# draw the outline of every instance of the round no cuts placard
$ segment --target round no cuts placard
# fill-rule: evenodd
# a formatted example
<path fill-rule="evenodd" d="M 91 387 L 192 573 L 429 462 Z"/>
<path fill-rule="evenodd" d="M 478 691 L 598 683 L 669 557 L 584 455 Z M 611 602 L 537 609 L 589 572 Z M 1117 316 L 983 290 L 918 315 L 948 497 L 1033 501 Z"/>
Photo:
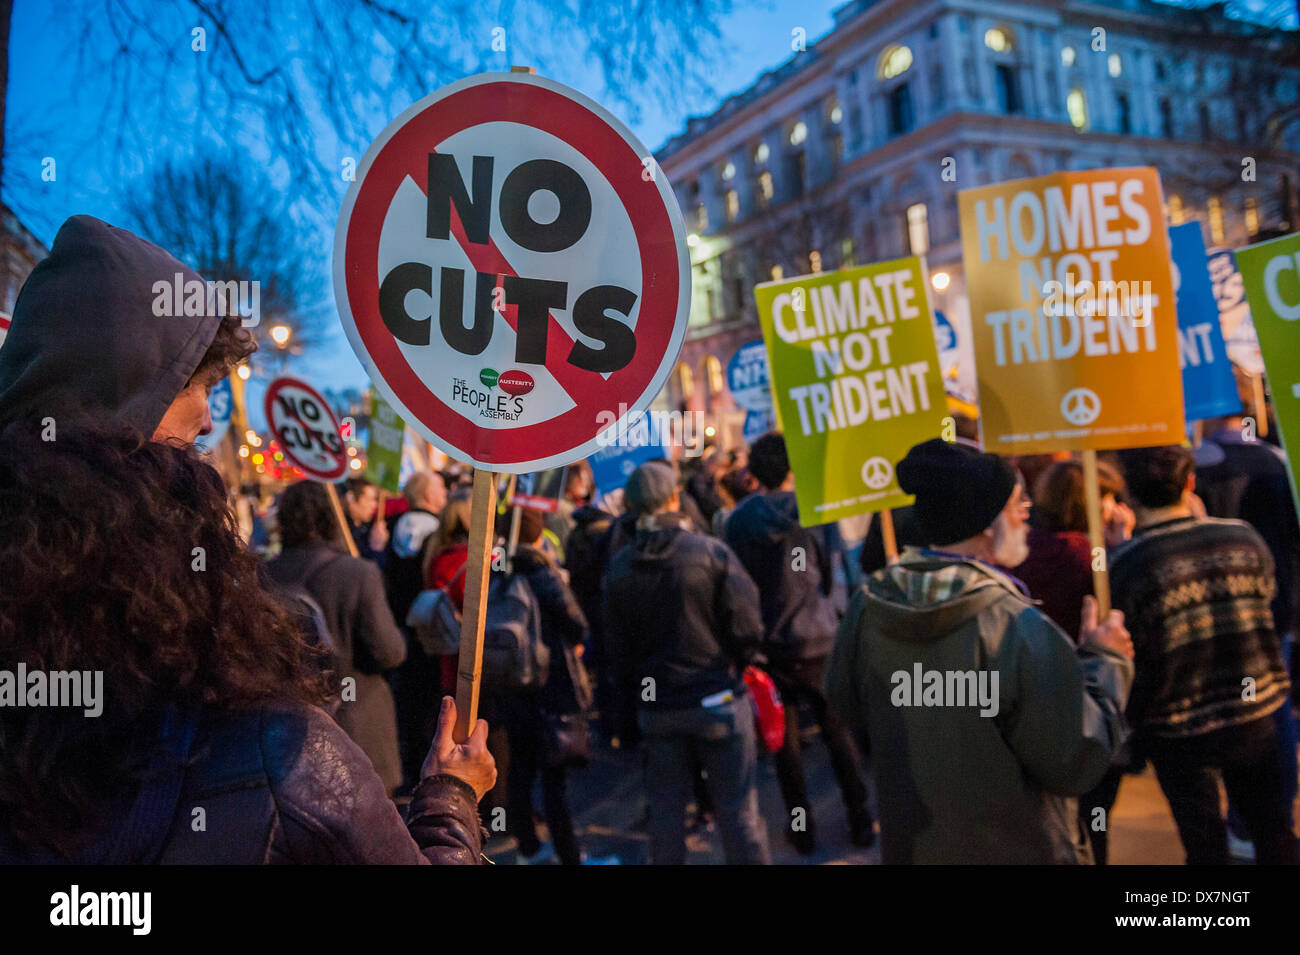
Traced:
<path fill-rule="evenodd" d="M 272 382 L 266 393 L 264 407 L 270 430 L 289 461 L 317 481 L 336 481 L 344 475 L 347 467 L 347 456 L 338 421 L 325 399 L 309 385 L 297 379 L 283 377 Z"/>
<path fill-rule="evenodd" d="M 379 391 L 420 434 L 451 456 L 494 471 L 525 473 L 573 462 L 601 448 L 601 432 L 617 433 L 625 419 L 649 407 L 677 360 L 685 333 L 690 303 L 690 267 L 683 224 L 674 196 L 650 155 L 621 122 L 583 95 L 533 74 L 482 74 L 452 84 L 418 102 L 389 125 L 367 151 L 340 213 L 334 253 L 335 294 L 347 338 Z"/>

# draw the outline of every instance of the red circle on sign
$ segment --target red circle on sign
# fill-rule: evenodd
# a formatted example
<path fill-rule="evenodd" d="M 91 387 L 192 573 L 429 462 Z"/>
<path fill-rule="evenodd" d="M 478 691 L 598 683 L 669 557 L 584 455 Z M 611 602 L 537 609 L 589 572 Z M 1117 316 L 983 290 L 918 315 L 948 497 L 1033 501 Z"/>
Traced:
<path fill-rule="evenodd" d="M 611 427 L 612 419 L 601 421 L 599 413 L 643 410 L 666 379 L 682 345 L 689 302 L 689 263 L 683 247 L 684 229 L 674 201 L 670 208 L 656 174 L 650 174 L 630 135 L 613 127 L 613 118 L 578 94 L 547 81 L 523 74 L 470 78 L 412 107 L 373 144 L 341 213 L 335 253 L 336 295 L 350 341 L 378 387 L 433 441 L 454 455 L 490 469 L 519 472 L 571 461 L 595 450 L 595 436 Z M 545 421 L 507 430 L 480 427 L 435 396 L 410 366 L 378 312 L 380 234 L 398 188 L 408 176 L 428 195 L 428 153 L 458 132 L 488 122 L 509 122 L 533 127 L 557 137 L 583 154 L 615 190 L 631 223 L 641 260 L 641 290 L 634 357 L 628 365 L 606 377 L 567 364 L 568 347 L 548 348 L 546 366 L 575 403 L 574 407 Z M 503 274 L 514 274 L 492 245 Z M 493 187 L 498 189 L 506 171 L 499 172 Z"/>
<path fill-rule="evenodd" d="M 340 435 L 340 425 L 328 403 L 315 389 L 300 380 L 289 377 L 281 377 L 272 382 L 267 390 L 264 402 L 264 410 L 272 435 L 293 465 L 315 480 L 330 482 L 338 480 L 345 474 L 347 467 L 347 456 L 341 436 L 337 467 L 327 472 L 318 470 L 297 456 L 286 443 L 273 412 L 276 397 L 285 387 L 293 387 L 305 392 L 328 416 L 334 435 Z M 300 419 L 299 424 L 306 426 Z"/>
<path fill-rule="evenodd" d="M 503 374 L 498 378 L 497 385 L 508 394 L 515 396 L 525 395 L 531 392 L 535 385 L 534 379 L 526 372 L 515 370 Z"/>

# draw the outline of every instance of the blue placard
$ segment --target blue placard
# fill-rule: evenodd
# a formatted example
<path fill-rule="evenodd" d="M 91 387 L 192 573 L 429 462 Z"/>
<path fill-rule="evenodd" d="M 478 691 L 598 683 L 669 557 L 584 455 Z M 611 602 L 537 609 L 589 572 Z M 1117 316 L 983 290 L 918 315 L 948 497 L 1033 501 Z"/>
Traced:
<path fill-rule="evenodd" d="M 671 458 L 670 452 L 663 444 L 660 429 L 651 427 L 651 418 L 643 414 L 635 423 L 628 425 L 626 431 L 610 434 L 616 441 L 590 456 L 588 460 L 592 468 L 594 481 L 601 494 L 606 495 L 625 486 L 628 477 L 638 465 L 655 458 Z"/>
<path fill-rule="evenodd" d="M 1182 370 L 1186 420 L 1192 421 L 1241 412 L 1241 405 L 1221 329 L 1219 307 L 1211 284 L 1200 223 L 1192 222 L 1169 229 L 1179 330 L 1179 353 Z"/>
<path fill-rule="evenodd" d="M 766 346 L 761 339 L 741 346 L 729 362 L 727 368 L 727 385 L 737 406 L 747 411 L 770 411 L 772 403 Z"/>
<path fill-rule="evenodd" d="M 209 397 L 209 407 L 213 428 L 209 435 L 200 435 L 194 443 L 200 451 L 207 452 L 216 447 L 225 435 L 230 425 L 233 407 L 233 396 L 229 379 L 225 378 L 212 388 Z"/>
<path fill-rule="evenodd" d="M 775 412 L 770 409 L 763 411 L 747 411 L 741 436 L 746 443 L 752 443 L 760 437 L 776 428 Z"/>

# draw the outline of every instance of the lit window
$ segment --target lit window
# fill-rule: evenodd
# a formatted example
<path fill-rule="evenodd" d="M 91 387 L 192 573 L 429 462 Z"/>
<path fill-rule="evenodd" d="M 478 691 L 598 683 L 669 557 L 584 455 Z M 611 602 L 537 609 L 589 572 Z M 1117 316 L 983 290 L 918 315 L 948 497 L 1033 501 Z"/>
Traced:
<path fill-rule="evenodd" d="M 696 212 L 697 226 L 698 231 L 703 232 L 707 232 L 709 222 L 708 218 L 707 207 L 702 203 L 698 205 Z"/>
<path fill-rule="evenodd" d="M 841 108 L 837 102 L 831 109 L 829 113 L 829 118 L 831 123 L 836 125 L 840 124 L 843 118 L 843 113 Z"/>
<path fill-rule="evenodd" d="M 1257 200 L 1252 197 L 1245 199 L 1244 216 L 1244 223 L 1249 237 L 1254 237 L 1259 231 L 1259 217 Z"/>
<path fill-rule="evenodd" d="M 927 208 L 922 202 L 909 207 L 906 212 L 911 255 L 925 255 L 929 250 L 929 237 Z"/>
<path fill-rule="evenodd" d="M 678 389 L 681 402 L 689 401 L 693 394 L 694 390 L 694 377 L 689 366 L 682 362 L 678 362 L 677 373 Z"/>
<path fill-rule="evenodd" d="M 1075 88 L 1067 95 L 1067 109 L 1072 125 L 1078 129 L 1085 129 L 1088 123 L 1088 113 L 1085 95 L 1081 88 Z"/>
<path fill-rule="evenodd" d="M 841 240 L 840 245 L 840 263 L 842 267 L 852 266 L 855 262 L 855 244 L 853 238 L 846 238 Z"/>
<path fill-rule="evenodd" d="M 801 121 L 796 123 L 792 129 L 789 138 L 790 145 L 798 145 L 805 141 L 807 137 L 807 126 Z"/>
<path fill-rule="evenodd" d="M 998 27 L 994 27 L 985 32 L 984 40 L 986 47 L 994 52 L 999 53 L 1007 52 L 1012 49 L 1013 45 L 1007 31 Z"/>
<path fill-rule="evenodd" d="M 812 273 L 820 273 L 822 270 L 822 261 L 820 251 L 814 250 L 809 253 L 809 258 L 810 268 Z"/>
<path fill-rule="evenodd" d="M 903 74 L 911 67 L 913 60 L 912 52 L 908 47 L 899 45 L 889 48 L 880 56 L 878 72 L 881 79 L 891 79 Z"/>
<path fill-rule="evenodd" d="M 737 190 L 727 190 L 725 199 L 726 203 L 726 212 L 728 221 L 733 222 L 738 218 L 739 212 L 739 202 Z"/>
<path fill-rule="evenodd" d="M 711 395 L 721 394 L 725 387 L 725 378 L 720 360 L 715 355 L 707 355 L 704 360 L 705 375 Z"/>
<path fill-rule="evenodd" d="M 1076 50 L 1071 46 L 1066 46 L 1061 51 L 1061 59 L 1063 64 L 1067 67 L 1073 66 L 1076 60 Z"/>
<path fill-rule="evenodd" d="M 774 282 L 783 279 L 784 274 L 782 265 L 773 265 L 771 269 L 771 277 Z"/>
<path fill-rule="evenodd" d="M 1172 226 L 1182 225 L 1186 218 L 1181 197 L 1177 194 L 1173 194 L 1169 196 L 1168 205 L 1168 215 Z"/>
<path fill-rule="evenodd" d="M 759 177 L 759 185 L 761 195 L 764 201 L 770 201 L 773 197 L 773 180 L 770 172 L 764 170 Z"/>
<path fill-rule="evenodd" d="M 770 154 L 770 150 L 766 143 L 760 143 L 756 149 L 754 155 L 754 159 L 756 163 L 761 164 L 766 163 Z"/>
<path fill-rule="evenodd" d="M 1224 221 L 1222 202 L 1218 197 L 1211 197 L 1208 202 L 1208 215 L 1210 228 L 1211 240 L 1217 245 L 1223 244 L 1225 240 Z"/>
<path fill-rule="evenodd" d="M 1108 57 L 1108 72 L 1111 77 L 1117 77 L 1121 76 L 1123 71 L 1121 56 L 1117 53 L 1111 53 Z"/>
<path fill-rule="evenodd" d="M 722 179 L 728 181 L 734 178 L 736 171 L 735 163 L 729 161 L 725 165 L 722 172 Z"/>

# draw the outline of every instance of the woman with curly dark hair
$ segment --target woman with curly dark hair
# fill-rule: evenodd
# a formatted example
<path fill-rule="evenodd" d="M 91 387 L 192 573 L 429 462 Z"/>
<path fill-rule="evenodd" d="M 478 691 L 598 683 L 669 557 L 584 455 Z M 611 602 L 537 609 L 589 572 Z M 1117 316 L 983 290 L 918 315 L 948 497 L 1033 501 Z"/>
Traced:
<path fill-rule="evenodd" d="M 290 619 L 259 581 L 257 562 L 239 540 L 219 477 L 193 450 L 194 437 L 211 429 L 206 391 L 254 348 L 238 319 L 209 314 L 158 315 L 158 291 L 203 280 L 158 247 L 88 216 L 70 218 L 21 291 L 0 361 L 0 681 L 24 696 L 25 706 L 0 698 L 0 862 L 478 862 L 482 839 L 475 803 L 496 779 L 482 724 L 464 745 L 450 740 L 455 706 L 448 704 L 405 827 L 364 754 L 317 705 L 333 692 Z M 16 672 L 46 679 L 55 674 L 102 673 L 102 697 L 94 709 L 58 705 L 13 682 Z"/>

